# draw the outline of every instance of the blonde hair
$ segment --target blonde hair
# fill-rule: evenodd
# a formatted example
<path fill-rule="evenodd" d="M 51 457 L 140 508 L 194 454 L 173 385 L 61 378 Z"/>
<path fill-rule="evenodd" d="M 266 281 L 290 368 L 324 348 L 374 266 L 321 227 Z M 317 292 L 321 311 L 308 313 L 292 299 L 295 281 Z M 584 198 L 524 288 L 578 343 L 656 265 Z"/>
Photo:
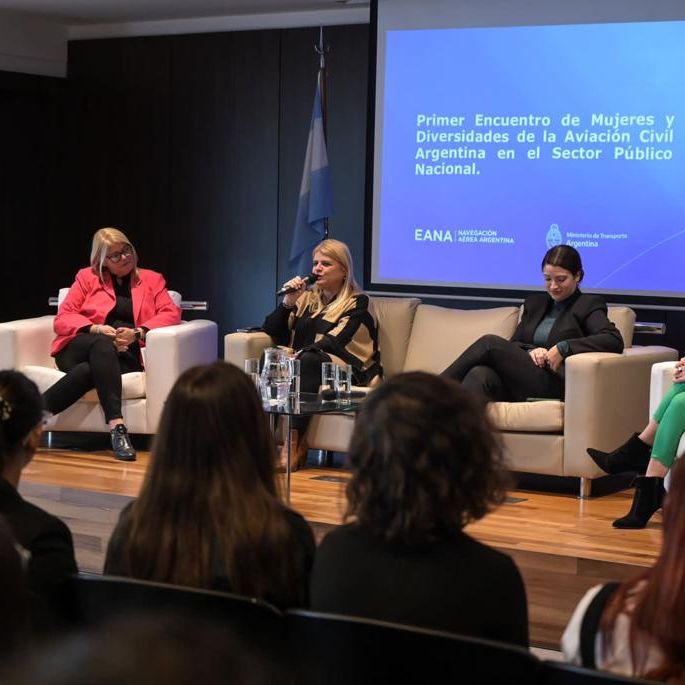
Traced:
<path fill-rule="evenodd" d="M 104 281 L 103 273 L 104 265 L 107 255 L 108 248 L 117 243 L 124 243 L 132 249 L 133 269 L 134 276 L 137 280 L 137 273 L 138 257 L 135 248 L 129 239 L 121 230 L 111 227 L 106 227 L 96 231 L 93 237 L 90 258 L 90 262 L 93 272 L 99 276 L 101 282 Z"/>
<path fill-rule="evenodd" d="M 336 299 L 328 306 L 323 303 L 321 289 L 315 284 L 312 291 L 316 296 L 311 309 L 312 316 L 316 316 L 327 308 L 327 315 L 335 318 L 349 307 L 351 299 L 362 291 L 354 279 L 352 258 L 349 249 L 345 243 L 334 239 L 325 239 L 312 250 L 312 258 L 318 252 L 341 265 L 345 272 L 345 279 Z"/>

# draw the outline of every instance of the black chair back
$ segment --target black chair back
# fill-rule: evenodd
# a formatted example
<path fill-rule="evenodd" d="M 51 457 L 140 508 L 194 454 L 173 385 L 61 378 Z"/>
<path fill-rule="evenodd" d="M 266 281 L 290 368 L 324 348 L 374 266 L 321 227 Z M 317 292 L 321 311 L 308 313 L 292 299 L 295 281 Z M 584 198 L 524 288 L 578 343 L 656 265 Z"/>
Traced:
<path fill-rule="evenodd" d="M 126 615 L 166 614 L 185 615 L 198 619 L 215 621 L 237 632 L 247 640 L 267 650 L 281 650 L 285 642 L 284 623 L 281 611 L 261 600 L 232 594 L 112 576 L 102 576 L 80 573 L 67 580 L 60 590 L 59 609 L 63 623 L 77 629 L 90 627 Z"/>
<path fill-rule="evenodd" d="M 627 685 L 652 684 L 655 682 L 636 678 L 627 677 L 606 672 L 584 668 L 565 663 L 547 661 L 543 664 L 541 685 Z"/>
<path fill-rule="evenodd" d="M 428 683 L 531 685 L 537 681 L 542 664 L 525 649 L 481 639 L 378 621 L 297 610 L 286 611 L 286 623 L 299 683 L 323 683 L 327 685 L 371 683 L 400 683 L 405 682 Z"/>

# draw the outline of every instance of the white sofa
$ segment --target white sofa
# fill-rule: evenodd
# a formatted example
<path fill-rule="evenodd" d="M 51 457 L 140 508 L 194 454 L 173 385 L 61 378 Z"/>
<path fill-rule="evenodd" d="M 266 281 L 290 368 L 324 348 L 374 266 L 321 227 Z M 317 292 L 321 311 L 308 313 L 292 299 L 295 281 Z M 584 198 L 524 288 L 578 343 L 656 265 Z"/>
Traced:
<path fill-rule="evenodd" d="M 181 373 L 194 365 L 211 362 L 217 360 L 217 324 L 207 320 L 195 320 L 148 331 L 144 350 L 145 368 L 143 372 L 123 374 L 123 414 L 130 433 L 153 434 L 156 430 L 165 400 L 173 384 Z M 53 326 L 54 315 L 0 323 L 0 369 L 14 368 L 24 373 L 36 383 L 42 393 L 63 375 L 56 367 L 50 353 L 50 346 L 54 337 Z M 100 432 L 108 430 L 96 393 L 92 390 L 76 403 L 52 419 L 45 429 L 49 431 Z"/>
<path fill-rule="evenodd" d="M 622 333 L 626 347 L 624 354 L 588 353 L 573 356 L 566 360 L 566 400 L 491 404 L 490 409 L 495 424 L 501 432 L 511 468 L 517 471 L 549 475 L 577 477 L 581 479 L 581 494 L 589 495 L 590 480 L 603 475 L 586 453 L 586 447 L 608 448 L 620 443 L 629 434 L 643 426 L 648 409 L 650 373 L 653 363 L 677 359 L 677 350 L 662 346 L 632 347 L 632 337 L 635 313 L 627 307 L 611 307 L 608 314 Z M 416 298 L 371 297 L 372 305 L 378 321 L 382 364 L 387 378 L 402 371 L 419 370 L 439 373 L 473 342 L 487 332 L 510 338 L 519 320 L 520 308 L 515 306 L 470 310 L 461 310 L 423 304 Z M 308 430 L 307 439 L 312 448 L 347 451 L 354 418 L 343 414 L 314 417 Z M 245 358 L 258 357 L 271 340 L 265 333 L 235 333 L 224 336 L 224 358 L 240 366 Z"/>

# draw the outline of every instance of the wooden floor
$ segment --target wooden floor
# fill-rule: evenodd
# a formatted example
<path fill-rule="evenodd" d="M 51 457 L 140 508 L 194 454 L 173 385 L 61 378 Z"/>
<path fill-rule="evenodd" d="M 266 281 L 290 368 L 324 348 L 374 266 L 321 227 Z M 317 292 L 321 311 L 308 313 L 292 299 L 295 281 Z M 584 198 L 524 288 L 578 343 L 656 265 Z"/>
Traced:
<path fill-rule="evenodd" d="M 589 587 L 606 580 L 627 578 L 654 562 L 659 549 L 661 537 L 661 519 L 658 513 L 645 530 L 625 531 L 613 529 L 610 523 L 629 509 L 631 493 L 626 492 L 581 501 L 574 496 L 523 491 L 511 492 L 507 503 L 467 529 L 476 538 L 510 554 L 521 569 L 528 593 L 532 643 L 557 650 L 561 633 L 578 600 Z M 141 451 L 135 463 L 116 462 L 108 452 L 82 453 L 43 449 L 25 471 L 20 489 L 26 498 L 65 519 L 74 535 L 79 565 L 83 570 L 100 572 L 108 539 L 122 506 L 138 493 L 150 455 Z M 344 484 L 348 475 L 339 469 L 308 468 L 293 474 L 291 505 L 311 522 L 318 537 L 342 520 L 344 509 Z"/>

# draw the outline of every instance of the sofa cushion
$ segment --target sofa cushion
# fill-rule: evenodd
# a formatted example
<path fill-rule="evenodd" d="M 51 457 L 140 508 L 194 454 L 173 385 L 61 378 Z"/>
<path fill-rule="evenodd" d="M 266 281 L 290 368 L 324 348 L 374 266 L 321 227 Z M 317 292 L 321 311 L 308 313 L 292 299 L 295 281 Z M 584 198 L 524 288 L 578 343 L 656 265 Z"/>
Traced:
<path fill-rule="evenodd" d="M 27 365 L 20 369 L 25 375 L 35 382 L 42 394 L 43 393 L 66 374 L 54 368 Z M 130 372 L 122 375 L 122 399 L 126 400 L 130 399 L 145 398 L 145 372 Z M 98 402 L 98 398 L 95 390 L 91 390 L 83 396 L 82 400 L 93 402 Z"/>
<path fill-rule="evenodd" d="M 485 309 L 462 310 L 422 304 L 417 307 L 404 366 L 405 371 L 421 370 L 435 373 L 439 373 L 452 363 L 467 347 L 485 334 L 495 334 L 510 339 L 518 323 L 519 307 L 501 307 Z"/>
<path fill-rule="evenodd" d="M 385 376 L 389 377 L 403 371 L 407 349 L 417 306 L 421 301 L 417 298 L 407 298 L 377 297 L 370 297 L 372 310 L 377 320 L 379 335 L 379 347 Z"/>
<path fill-rule="evenodd" d="M 615 324 L 622 336 L 625 348 L 628 348 L 632 346 L 635 318 L 636 318 L 634 310 L 625 306 L 613 306 L 608 308 L 608 318 Z"/>
<path fill-rule="evenodd" d="M 564 424 L 564 402 L 556 400 L 545 400 L 530 402 L 495 402 L 487 404 L 489 416 L 498 430 L 503 431 L 558 433 L 563 432 Z"/>

